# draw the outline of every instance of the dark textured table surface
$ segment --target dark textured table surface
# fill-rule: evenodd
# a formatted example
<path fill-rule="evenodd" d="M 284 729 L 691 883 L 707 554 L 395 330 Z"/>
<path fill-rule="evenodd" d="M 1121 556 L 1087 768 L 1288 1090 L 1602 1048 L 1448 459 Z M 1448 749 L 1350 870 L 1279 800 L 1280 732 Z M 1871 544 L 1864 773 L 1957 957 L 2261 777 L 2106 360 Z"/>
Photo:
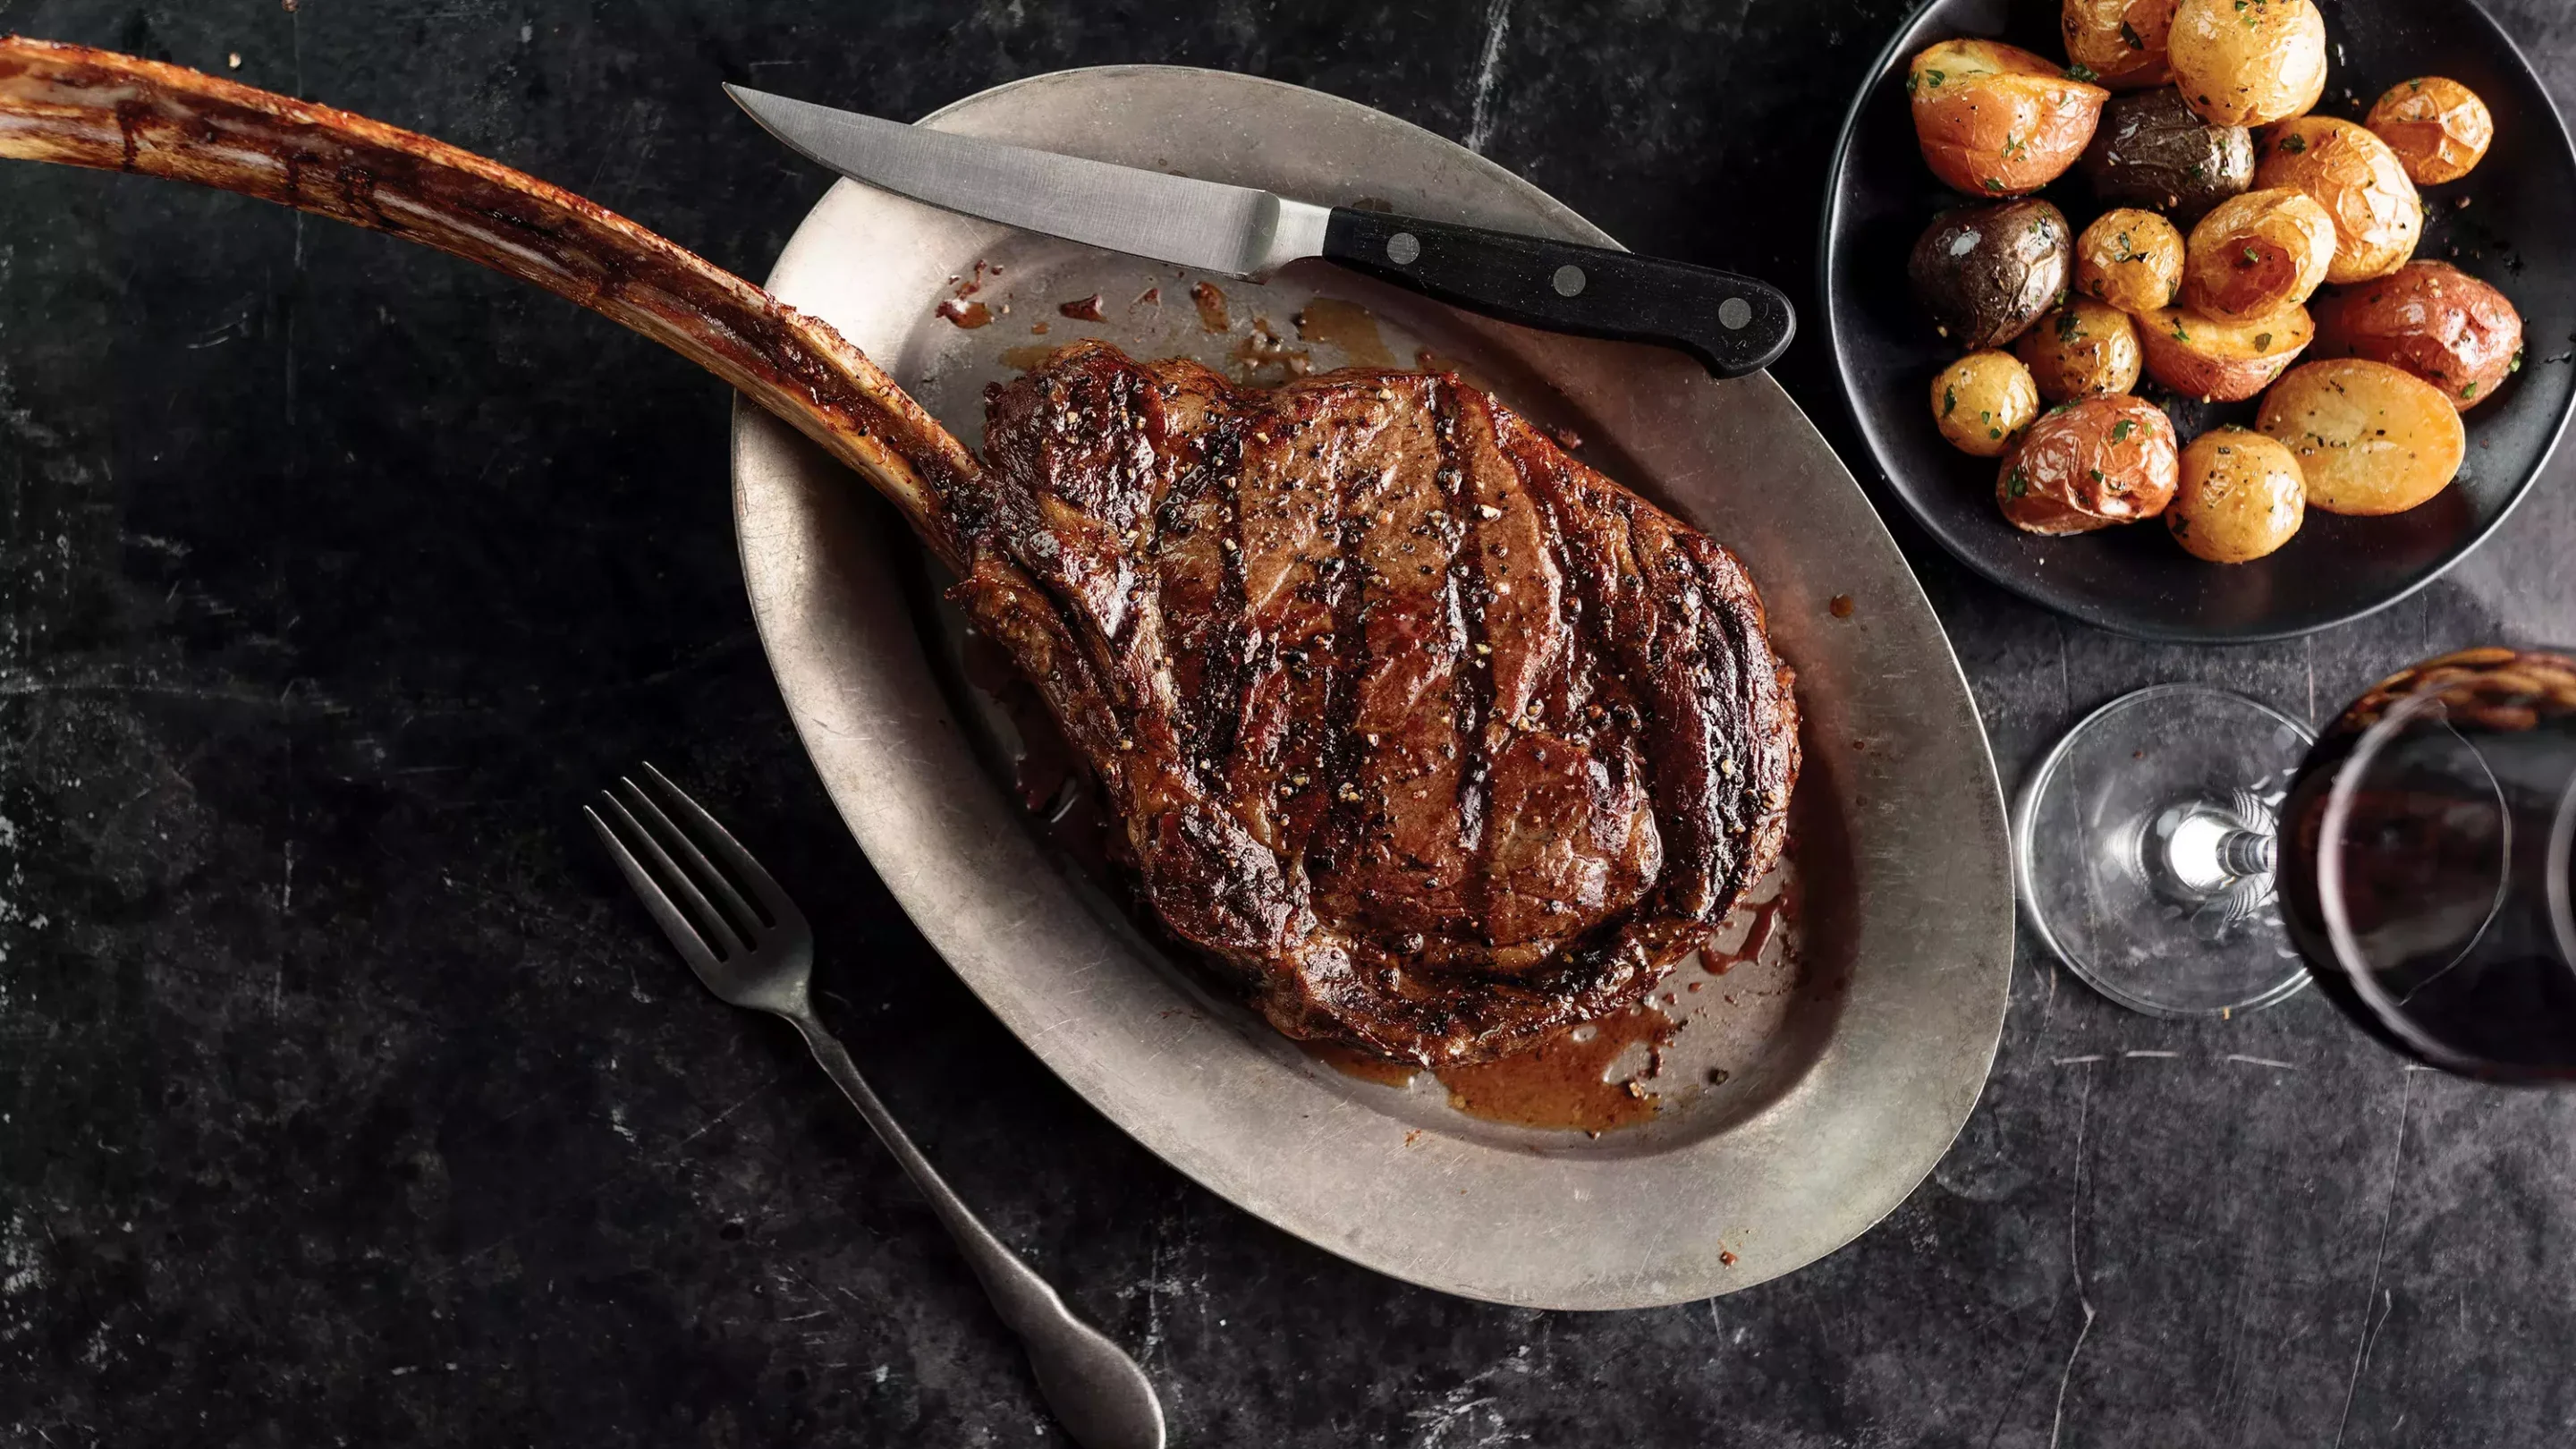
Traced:
<path fill-rule="evenodd" d="M 1222 1204 L 1136 1147 L 1034 1063 L 926 949 L 840 828 L 784 718 L 747 613 L 729 522 L 724 388 L 591 315 L 448 259 L 225 195 L 49 167 L 0 167 L 0 1444 L 1057 1443 L 1018 1358 L 922 1204 L 785 1032 L 707 1000 L 627 900 L 575 812 L 587 791 L 647 755 L 717 803 L 819 919 L 826 1013 L 961 1191 L 1083 1310 L 1142 1352 L 1185 1444 L 2545 1446 L 2576 1434 L 2576 1097 L 2496 1090 L 2402 1068 L 2311 996 L 2231 1024 L 2164 1023 L 2109 1007 L 2025 945 L 1995 1076 L 1955 1148 L 1902 1208 L 1862 1240 L 1788 1279 L 1687 1308 L 1593 1316 L 1503 1310 L 1416 1291 L 1325 1256 Z M 1898 0 L 1420 0 L 1383 4 L 693 0 L 0 0 L 0 27 L 178 60 L 428 131 L 566 184 L 756 277 L 825 183 L 734 115 L 715 87 L 730 78 L 906 117 L 1013 76 L 1094 62 L 1165 61 L 1246 70 L 1351 96 L 1480 146 L 1639 247 L 1766 274 L 1809 296 L 1817 194 L 1840 105 L 1899 16 Z M 2312 719 L 2388 668 L 2473 640 L 2576 638 L 2576 506 L 2564 457 L 2503 535 L 2419 598 L 2311 640 L 2224 652 L 2148 647 L 2058 623 L 1910 544 L 1975 688 L 2008 784 L 2084 709 L 2156 679 L 2221 680 Z M 2576 103 L 2576 11 L 2514 0 L 2499 15 Z M 1811 336 L 1779 372 L 1839 443 L 1847 439 Z"/>

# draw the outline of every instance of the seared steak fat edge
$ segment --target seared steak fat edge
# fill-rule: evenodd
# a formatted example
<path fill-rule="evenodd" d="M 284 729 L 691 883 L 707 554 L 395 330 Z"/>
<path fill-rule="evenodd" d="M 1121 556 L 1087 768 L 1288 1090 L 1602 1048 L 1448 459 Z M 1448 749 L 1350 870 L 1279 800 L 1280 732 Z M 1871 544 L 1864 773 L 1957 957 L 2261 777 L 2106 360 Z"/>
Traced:
<path fill-rule="evenodd" d="M 1032 680 L 1104 790 L 1121 856 L 1167 929 L 1212 961 L 1284 1033 L 1432 1065 L 1478 1061 L 1639 1002 L 1778 856 L 1799 761 L 1790 673 L 1771 652 L 1758 593 L 1730 551 L 1566 455 L 1530 423 L 1452 375 L 1348 371 L 1252 390 L 1185 359 L 1142 364 L 1099 342 L 1076 343 L 989 397 L 986 460 L 981 463 L 832 328 L 628 221 L 547 184 L 423 136 L 198 73 L 98 50 L 0 39 L 0 155 L 164 176 L 241 192 L 425 243 L 546 288 L 674 348 L 810 436 L 876 486 L 960 579 L 954 596 Z"/>

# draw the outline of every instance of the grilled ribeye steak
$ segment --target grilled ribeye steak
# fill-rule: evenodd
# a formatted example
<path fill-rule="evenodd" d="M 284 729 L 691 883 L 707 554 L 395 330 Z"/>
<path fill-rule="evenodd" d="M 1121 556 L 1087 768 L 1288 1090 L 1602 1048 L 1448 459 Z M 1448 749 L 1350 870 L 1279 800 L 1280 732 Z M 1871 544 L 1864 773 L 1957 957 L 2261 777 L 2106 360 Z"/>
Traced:
<path fill-rule="evenodd" d="M 1093 767 L 1146 895 L 1169 928 L 1231 971 L 1280 1030 L 1427 1062 L 1472 1060 L 1638 1000 L 1776 856 L 1797 761 L 1793 702 L 1751 582 L 1730 552 L 1576 461 L 1509 408 L 1449 375 L 1342 371 L 1272 389 L 1242 389 L 1186 359 L 1140 364 L 1101 343 L 1077 343 L 989 397 L 985 488 L 955 513 L 980 562 L 957 592 L 975 620 L 1013 653 Z"/>
<path fill-rule="evenodd" d="M 672 346 L 817 440 L 887 495 L 961 582 L 956 596 L 1031 678 L 1101 783 L 1144 896 L 1169 929 L 1227 971 L 1282 1031 L 1427 1063 L 1475 1060 L 1637 1001 L 1777 855 L 1798 759 L 1789 677 L 1770 650 L 1755 589 L 1727 550 L 1572 459 L 1510 410 L 1451 376 L 1343 372 L 1256 392 L 1183 360 L 1140 364 L 1098 343 L 1070 348 L 991 397 L 986 460 L 978 461 L 831 328 L 631 223 L 551 186 L 422 136 L 174 67 L 75 47 L 0 40 L 0 154 L 198 181 L 409 237 L 535 283 Z"/>

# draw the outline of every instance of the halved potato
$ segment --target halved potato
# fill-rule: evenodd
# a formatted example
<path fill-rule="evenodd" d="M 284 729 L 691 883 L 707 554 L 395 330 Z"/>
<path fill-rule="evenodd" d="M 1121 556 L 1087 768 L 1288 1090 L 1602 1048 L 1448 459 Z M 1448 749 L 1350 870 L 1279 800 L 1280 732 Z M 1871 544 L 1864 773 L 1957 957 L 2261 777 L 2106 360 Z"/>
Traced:
<path fill-rule="evenodd" d="M 2291 371 L 2265 396 L 2258 415 L 2258 430 L 2286 445 L 2298 460 L 2310 506 L 2340 514 L 2381 515 L 2407 511 L 2437 495 L 2455 476 L 2464 456 L 2465 432 L 2459 416 L 2440 389 L 2396 367 L 2366 358 L 2311 361 Z"/>
<path fill-rule="evenodd" d="M 2207 561 L 2231 564 L 2266 556 L 2287 542 L 2302 525 L 2306 504 L 2304 479 L 2295 457 L 2281 443 L 2261 433 L 2237 427 L 2222 427 L 2202 434 L 2181 452 L 2176 494 L 2163 516 L 2175 540 L 2187 551 Z"/>
<path fill-rule="evenodd" d="M 2172 305 L 2179 295 L 2186 254 L 2184 239 L 2172 222 L 2156 212 L 2122 207 L 2106 212 L 2085 228 L 2076 245 L 2075 291 L 2128 313 L 2144 313 Z"/>
<path fill-rule="evenodd" d="M 2524 343 L 2522 320 L 2510 301 L 2496 288 L 2441 261 L 2417 260 L 2386 277 L 2353 286 L 2317 307 L 2321 356 L 2360 356 L 2392 364 L 2438 387 L 2462 412 L 2489 399 L 2520 365 Z"/>
<path fill-rule="evenodd" d="M 2136 331 L 2129 315 L 2106 304 L 2074 297 L 2026 331 L 2016 345 L 2016 355 L 2029 368 L 2040 394 L 2052 402 L 2131 391 L 2140 373 L 2142 358 Z"/>
<path fill-rule="evenodd" d="M 2410 257 L 2420 236 L 2423 217 L 2419 193 L 2392 149 L 2369 130 L 2352 122 L 2323 116 L 2305 116 L 2279 124 L 2259 139 L 2255 185 L 2259 188 L 2295 187 L 2322 205 L 2335 223 L 2339 243 L 2326 280 L 2339 286 L 2392 273 Z"/>
<path fill-rule="evenodd" d="M 2327 69 L 2327 41 L 2323 19 L 2312 0 L 2180 0 L 2168 38 L 2169 63 L 2182 96 L 2203 119 L 2219 125 L 2260 125 L 2308 112 L 2321 96 Z"/>
<path fill-rule="evenodd" d="M 2027 532 L 2054 535 L 2079 533 L 2156 516 L 2173 497 L 2177 472 L 2176 436 L 2163 410 L 2137 397 L 2122 395 L 2089 398 L 2051 410 L 2030 426 L 2021 445 L 1998 471 L 1997 500 L 2008 521 Z"/>
<path fill-rule="evenodd" d="M 2463 84 L 2443 77 L 2421 77 L 2392 86 L 2374 105 L 2364 124 L 2391 147 L 2412 180 L 2421 185 L 2446 183 L 2464 177 L 2482 158 L 2494 138 L 2493 117 L 2480 97 Z"/>
<path fill-rule="evenodd" d="M 2162 85 L 2168 78 L 2167 39 L 2179 0 L 2063 0 L 2062 30 L 2069 62 L 2090 72 L 2092 80 L 2116 90 Z"/>
<path fill-rule="evenodd" d="M 1907 84 L 1918 140 L 1926 161 L 1944 183 L 1975 195 L 2020 196 L 2049 184 L 2072 165 L 2090 139 L 2108 91 L 2072 77 L 2064 68 L 2030 51 L 1992 41 L 1961 39 L 1938 43 L 1912 58 Z"/>
<path fill-rule="evenodd" d="M 1931 404 L 1936 424 L 1946 441 L 1973 456 L 1998 457 L 2010 449 L 2041 408 L 2041 395 L 2029 370 L 2009 353 L 1989 349 L 1964 356 L 1936 374 L 1931 388 Z"/>
<path fill-rule="evenodd" d="M 2184 308 L 2168 308 L 2140 315 L 2137 320 L 2146 374 L 2171 391 L 2213 402 L 2240 401 L 2257 395 L 2286 369 L 2314 337 L 2314 324 L 2305 307 L 2292 307 L 2271 317 L 2238 320 L 2213 318 Z"/>
<path fill-rule="evenodd" d="M 2247 192 L 2219 204 L 2193 228 L 2188 245 L 2182 298 L 2188 306 L 2209 316 L 2236 319 L 2269 316 L 2307 301 L 2325 279 L 2337 248 L 2337 231 L 2323 207 L 2304 193 L 2287 187 Z"/>

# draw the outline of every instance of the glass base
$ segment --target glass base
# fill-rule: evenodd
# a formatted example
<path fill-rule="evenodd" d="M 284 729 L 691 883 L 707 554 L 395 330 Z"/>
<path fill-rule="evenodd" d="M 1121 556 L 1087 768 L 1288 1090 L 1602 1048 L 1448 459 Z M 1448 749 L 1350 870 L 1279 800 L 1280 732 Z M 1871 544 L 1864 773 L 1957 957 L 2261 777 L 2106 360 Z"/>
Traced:
<path fill-rule="evenodd" d="M 2025 914 L 2050 948 L 2095 991 L 2136 1011 L 2169 1016 L 2225 1015 L 2260 1009 L 2296 993 L 2310 978 L 2280 924 L 2273 888 L 2274 812 L 2315 736 L 2297 721 L 2245 696 L 2197 685 L 2163 685 L 2129 694 L 2102 707 L 2073 728 L 2038 766 L 2017 805 L 2014 836 L 2017 882 Z"/>

